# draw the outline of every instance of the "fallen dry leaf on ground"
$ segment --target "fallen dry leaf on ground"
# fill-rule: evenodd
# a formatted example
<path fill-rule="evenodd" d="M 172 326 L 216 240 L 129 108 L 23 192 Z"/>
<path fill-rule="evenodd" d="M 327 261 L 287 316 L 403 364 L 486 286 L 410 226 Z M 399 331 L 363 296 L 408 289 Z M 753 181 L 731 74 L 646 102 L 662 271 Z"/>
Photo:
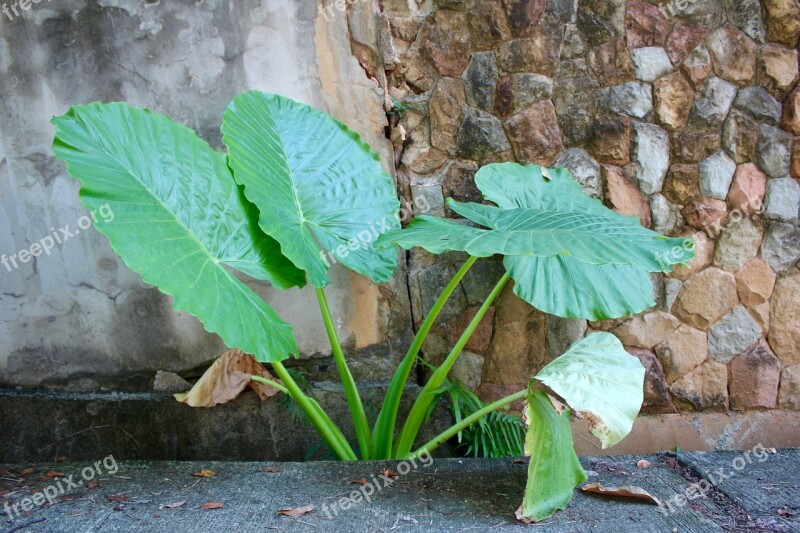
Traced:
<path fill-rule="evenodd" d="M 380 476 L 389 478 L 393 478 L 398 477 L 398 472 L 392 469 L 384 469 L 379 472 Z"/>
<path fill-rule="evenodd" d="M 651 467 L 651 463 L 649 461 L 642 459 L 637 462 L 637 467 L 641 469 L 647 469 Z"/>
<path fill-rule="evenodd" d="M 200 471 L 192 473 L 192 476 L 197 477 L 211 478 L 215 477 L 216 473 L 208 469 L 201 469 Z"/>
<path fill-rule="evenodd" d="M 48 480 L 60 477 L 65 477 L 65 474 L 61 472 L 51 470 L 46 473 L 44 477 L 40 478 L 41 481 L 48 481 Z"/>
<path fill-rule="evenodd" d="M 348 483 L 350 484 L 367 485 L 368 483 L 369 482 L 365 479 L 362 479 L 358 480 L 353 480 Z"/>
<path fill-rule="evenodd" d="M 598 483 L 592 483 L 581 486 L 581 488 L 584 492 L 588 492 L 602 495 L 637 499 L 661 505 L 659 500 L 641 487 L 629 485 L 617 486 L 611 486 L 605 487 Z"/>
<path fill-rule="evenodd" d="M 83 491 L 78 493 L 64 494 L 58 497 L 56 501 L 63 502 L 67 502 L 76 500 L 82 498 L 84 495 Z"/>
<path fill-rule="evenodd" d="M 252 381 L 249 376 L 256 375 L 281 383 L 269 373 L 252 355 L 245 354 L 240 350 L 236 349 L 225 352 L 209 367 L 197 383 L 186 393 L 174 394 L 175 399 L 192 407 L 212 407 L 216 405 L 226 403 L 236 398 L 244 389 L 248 387 L 254 390 L 263 401 L 280 392 L 278 390 L 265 384 Z"/>
<path fill-rule="evenodd" d="M 34 472 L 35 471 L 35 467 L 30 466 L 32 467 L 27 467 L 20 471 L 20 476 L 26 476 Z"/>
<path fill-rule="evenodd" d="M 107 499 L 112 502 L 121 503 L 128 501 L 129 497 L 130 496 L 120 495 L 109 495 L 108 494 Z"/>
<path fill-rule="evenodd" d="M 103 487 L 103 483 L 100 481 L 96 480 L 92 480 L 86 485 L 88 489 L 93 489 Z"/>
<path fill-rule="evenodd" d="M 188 500 L 185 500 L 177 502 L 163 505 L 161 508 L 176 509 L 181 507 L 185 504 L 186 504 Z"/>
<path fill-rule="evenodd" d="M 259 472 L 266 473 L 276 473 L 280 472 L 280 468 L 269 466 L 271 467 L 266 467 L 261 469 Z"/>
<path fill-rule="evenodd" d="M 314 511 L 315 507 L 312 505 L 300 506 L 302 507 L 293 508 L 279 509 L 277 512 L 278 515 L 282 515 L 291 517 L 296 518 L 304 515 Z"/>
<path fill-rule="evenodd" d="M 207 510 L 222 509 L 224 508 L 224 504 L 220 502 L 210 501 L 200 505 L 200 509 L 203 510 Z"/>

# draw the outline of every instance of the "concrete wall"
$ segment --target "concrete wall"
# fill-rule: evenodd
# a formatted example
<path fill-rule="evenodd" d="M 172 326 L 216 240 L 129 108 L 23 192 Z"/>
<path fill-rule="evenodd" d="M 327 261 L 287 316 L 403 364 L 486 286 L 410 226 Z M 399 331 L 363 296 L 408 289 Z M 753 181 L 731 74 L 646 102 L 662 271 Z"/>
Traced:
<path fill-rule="evenodd" d="M 154 3 L 134 0 L 60 0 L 29 5 L 31 9 L 0 18 L 0 254 L 11 255 L 68 224 L 74 233 L 85 212 L 77 198 L 78 185 L 50 153 L 54 131 L 49 118 L 63 113 L 73 104 L 121 100 L 166 114 L 192 128 L 214 146 L 220 146 L 219 124 L 226 104 L 239 92 L 252 88 L 284 94 L 326 111 L 352 126 L 384 159 L 386 171 L 393 172 L 392 150 L 385 136 L 384 91 L 370 79 L 351 52 L 347 15 L 320 17 L 315 0 L 175 1 Z M 145 284 L 116 257 L 105 238 L 88 228 L 52 251 L 17 267 L 0 267 L 0 384 L 28 386 L 44 385 L 79 389 L 145 387 L 156 370 L 186 370 L 217 356 L 224 348 L 216 337 L 206 333 L 193 317 L 172 311 L 170 299 Z M 328 292 L 346 346 L 361 353 L 354 370 L 360 376 L 385 375 L 397 351 L 385 341 L 391 336 L 395 344 L 407 338 L 410 328 L 405 274 L 401 267 L 396 282 L 380 288 L 339 269 Z M 258 289 L 296 328 L 300 350 L 306 357 L 325 356 L 329 349 L 312 290 L 282 292 Z M 371 4 L 362 4 L 352 24 L 367 39 L 377 39 L 376 20 Z"/>

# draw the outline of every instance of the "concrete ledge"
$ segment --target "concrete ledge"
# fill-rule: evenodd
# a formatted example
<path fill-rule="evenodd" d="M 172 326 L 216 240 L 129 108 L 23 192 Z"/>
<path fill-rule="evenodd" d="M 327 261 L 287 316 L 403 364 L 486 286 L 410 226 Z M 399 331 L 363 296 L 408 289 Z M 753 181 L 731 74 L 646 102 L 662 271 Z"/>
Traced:
<path fill-rule="evenodd" d="M 61 458 L 72 461 L 89 460 L 113 454 L 119 459 L 162 460 L 261 460 L 302 461 L 310 459 L 334 459 L 325 455 L 327 450 L 313 428 L 296 408 L 288 409 L 283 394 L 263 403 L 252 392 L 247 392 L 233 402 L 210 409 L 192 408 L 177 402 L 167 393 L 72 393 L 6 390 L 0 389 L 0 462 L 55 461 Z M 355 442 L 349 413 L 340 384 L 318 383 L 314 390 L 318 400 L 351 441 Z M 386 391 L 383 385 L 359 384 L 369 417 L 375 419 Z M 450 414 L 440 406 L 422 432 L 430 439 L 450 425 Z M 404 396 L 403 413 L 407 411 L 420 388 L 409 384 Z"/>
<path fill-rule="evenodd" d="M 546 522 L 525 529 L 515 521 L 514 513 L 521 501 L 527 468 L 526 461 L 439 459 L 404 466 L 396 462 L 235 463 L 119 462 L 112 471 L 100 462 L 99 486 L 88 487 L 82 473 L 96 462 L 37 465 L 14 495 L 0 497 L 0 512 L 10 510 L 11 516 L 0 516 L 0 525 L 12 529 L 21 526 L 28 532 L 50 531 L 155 532 L 284 531 L 293 532 L 458 531 L 647 532 L 799 531 L 800 525 L 796 512 L 800 502 L 797 489 L 764 499 L 775 486 L 774 472 L 784 472 L 783 481 L 796 480 L 800 466 L 800 450 L 789 450 L 770 455 L 764 462 L 754 461 L 736 474 L 742 481 L 737 485 L 709 485 L 708 492 L 689 502 L 678 503 L 697 475 L 682 459 L 667 455 L 596 457 L 582 459 L 591 481 L 607 485 L 630 484 L 640 486 L 664 502 L 663 507 L 643 502 L 594 496 L 576 490 L 570 506 Z M 57 480 L 40 481 L 40 477 L 51 468 L 72 476 L 78 487 L 18 517 L 13 510 L 35 490 L 57 485 Z M 737 454 L 691 454 L 694 460 L 702 459 L 704 465 L 729 467 Z M 295 519 L 275 514 L 277 510 L 312 505 L 315 510 Z M 384 468 L 392 468 L 399 474 L 387 481 L 379 475 Z M 746 507 L 735 502 L 757 495 L 759 504 Z M 203 468 L 213 470 L 215 477 L 201 478 L 191 476 Z M 222 504 L 222 509 L 202 510 L 200 505 L 211 501 Z M 652 463 L 646 470 L 636 466 L 640 458 Z M 10 482 L 0 480 L 0 490 L 7 490 Z M 278 470 L 268 473 L 261 471 L 268 465 Z M 21 465 L 7 467 L 13 472 L 19 472 Z M 371 491 L 368 502 L 363 495 Z"/>
<path fill-rule="evenodd" d="M 636 419 L 632 432 L 621 442 L 609 450 L 602 450 L 597 439 L 590 434 L 585 421 L 575 420 L 573 424 L 576 451 L 581 455 L 654 453 L 678 448 L 684 451 L 714 451 L 751 449 L 759 443 L 766 447 L 791 448 L 800 446 L 800 412 L 773 410 L 741 413 L 692 413 L 643 415 Z"/>
<path fill-rule="evenodd" d="M 174 401 L 168 393 L 73 393 L 9 390 L 0 389 L 0 462 L 25 462 L 40 451 L 34 460 L 88 460 L 113 453 L 120 459 L 161 460 L 265 460 L 298 461 L 326 458 L 320 439 L 297 410 L 287 410 L 282 394 L 271 401 L 261 402 L 251 393 L 246 393 L 234 402 L 211 409 L 193 409 Z M 766 447 L 784 448 L 800 446 L 800 411 L 764 411 L 744 413 L 692 413 L 639 416 L 632 433 L 618 445 L 608 450 L 601 450 L 598 441 L 588 431 L 585 421 L 573 421 L 576 451 L 581 455 L 655 453 L 678 448 L 687 451 L 752 449 L 758 443 Z M 314 391 L 322 404 L 353 442 L 350 418 L 340 385 L 336 383 L 317 383 Z M 383 384 L 360 384 L 370 419 L 376 416 L 385 391 Z M 431 437 L 451 424 L 450 414 L 440 405 L 421 438 Z M 404 413 L 420 388 L 409 384 L 404 399 Z M 436 455 L 447 456 L 451 450 L 443 449 Z"/>

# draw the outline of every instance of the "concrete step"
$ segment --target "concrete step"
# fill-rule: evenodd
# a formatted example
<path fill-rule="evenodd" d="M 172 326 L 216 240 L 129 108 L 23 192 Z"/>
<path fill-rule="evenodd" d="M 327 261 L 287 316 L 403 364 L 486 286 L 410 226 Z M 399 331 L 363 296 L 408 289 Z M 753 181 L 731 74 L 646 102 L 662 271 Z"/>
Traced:
<path fill-rule="evenodd" d="M 0 498 L 0 506 L 8 514 L 0 524 L 10 531 L 23 531 L 148 532 L 218 532 L 294 531 L 355 532 L 402 531 L 423 532 L 524 531 L 513 516 L 521 500 L 527 472 L 526 460 L 439 459 L 421 460 L 414 464 L 393 461 L 348 463 L 330 462 L 294 463 L 258 462 L 124 462 L 98 455 L 95 461 L 37 465 L 22 483 L 0 480 L 0 490 L 17 490 Z M 741 453 L 677 454 L 584 457 L 582 461 L 590 476 L 589 481 L 609 485 L 635 485 L 644 488 L 663 502 L 661 507 L 646 502 L 603 497 L 576 491 L 568 509 L 527 530 L 553 532 L 643 532 L 800 531 L 798 488 L 800 450 L 785 450 L 756 457 L 737 470 Z M 717 480 L 711 472 L 721 467 L 737 483 L 711 484 L 702 492 L 690 489 L 708 467 L 709 481 Z M 54 502 L 36 505 L 28 500 L 29 511 L 17 516 L 25 498 L 31 497 L 31 485 L 51 493 Z M 58 470 L 78 486 L 54 495 L 55 487 L 67 484 L 63 478 L 40 481 L 49 470 Z M 277 510 L 312 505 L 315 510 L 296 518 L 277 515 Z M 201 510 L 202 504 L 219 501 L 221 509 Z M 214 477 L 194 477 L 202 468 L 214 471 Z M 387 480 L 379 474 L 388 467 L 398 473 Z M 641 458 L 652 463 L 646 470 L 636 466 Z M 11 465 L 8 469 L 16 473 L 25 465 Z M 777 483 L 787 484 L 789 490 L 779 491 Z M 90 488 L 89 478 L 101 483 Z M 264 467 L 274 467 L 278 471 L 264 472 Z"/>

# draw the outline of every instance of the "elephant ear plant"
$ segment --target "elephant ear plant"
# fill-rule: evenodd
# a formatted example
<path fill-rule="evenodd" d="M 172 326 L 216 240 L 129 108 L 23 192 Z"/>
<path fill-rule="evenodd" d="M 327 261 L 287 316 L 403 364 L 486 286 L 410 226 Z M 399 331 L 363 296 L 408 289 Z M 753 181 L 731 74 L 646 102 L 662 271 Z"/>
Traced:
<path fill-rule="evenodd" d="M 517 516 L 524 521 L 541 521 L 568 504 L 574 487 L 586 478 L 573 448 L 567 405 L 588 418 L 603 447 L 615 444 L 629 432 L 642 402 L 644 369 L 636 358 L 627 354 L 618 340 L 608 333 L 591 333 L 541 370 L 524 390 L 483 407 L 429 442 L 417 445 L 417 435 L 448 374 L 481 320 L 512 278 L 516 295 L 543 311 L 560 316 L 599 320 L 636 314 L 654 305 L 649 274 L 673 269 L 663 258 L 683 241 L 665 238 L 640 226 L 637 219 L 619 215 L 586 196 L 566 170 L 506 163 L 485 166 L 475 180 L 488 204 L 448 203 L 471 224 L 423 216 L 416 217 L 406 229 L 400 229 L 398 201 L 392 179 L 382 170 L 378 157 L 357 135 L 335 119 L 282 96 L 252 91 L 237 95 L 223 115 L 222 132 L 227 154 L 216 152 L 189 129 L 155 113 L 120 103 L 77 105 L 55 120 L 54 152 L 81 183 L 80 199 L 91 210 L 107 203 L 116 215 L 113 222 L 96 226 L 127 265 L 174 300 L 175 308 L 192 314 L 231 347 L 253 354 L 259 362 L 268 363 L 281 382 L 256 375 L 252 379 L 279 389 L 294 399 L 338 459 L 402 459 L 427 454 L 483 417 L 523 399 L 528 427 L 524 451 L 531 456 L 527 488 Z M 332 264 L 339 263 L 379 284 L 390 280 L 396 267 L 396 247 L 421 247 L 435 254 L 457 250 L 470 256 L 443 291 L 425 319 L 394 376 L 372 429 L 344 355 L 324 293 Z M 319 404 L 304 392 L 282 362 L 298 352 L 292 327 L 235 275 L 234 270 L 281 290 L 313 285 L 351 414 L 357 446 L 352 446 Z M 426 337 L 443 306 L 478 258 L 502 254 L 507 273 L 501 278 L 442 365 L 435 369 L 401 426 L 397 420 L 401 397 Z"/>

